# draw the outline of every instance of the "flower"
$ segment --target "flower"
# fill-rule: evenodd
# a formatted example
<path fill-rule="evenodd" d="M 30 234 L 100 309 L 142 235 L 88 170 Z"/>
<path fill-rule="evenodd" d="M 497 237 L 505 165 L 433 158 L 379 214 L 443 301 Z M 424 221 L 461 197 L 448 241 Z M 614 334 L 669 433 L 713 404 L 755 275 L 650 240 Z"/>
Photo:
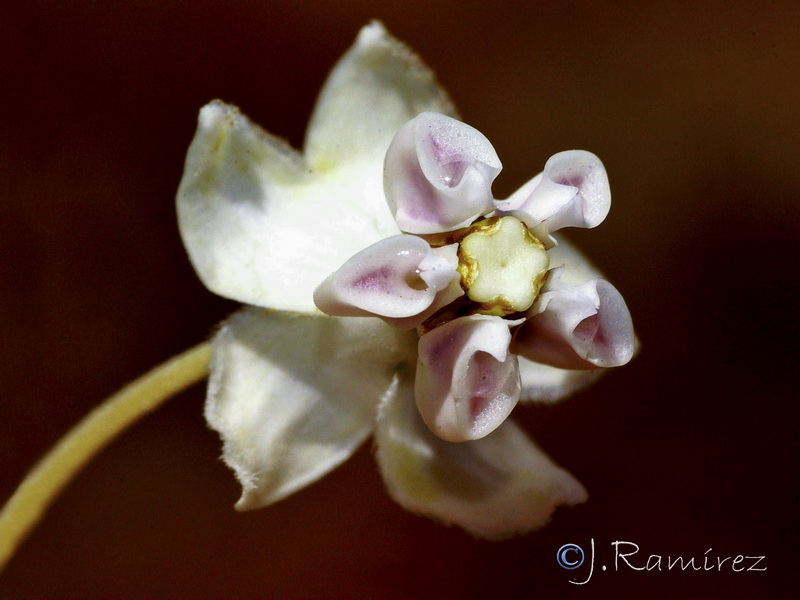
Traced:
<path fill-rule="evenodd" d="M 338 316 L 375 316 L 400 329 L 416 328 L 420 335 L 414 398 L 424 421 L 435 434 L 452 443 L 483 438 L 504 422 L 521 396 L 521 382 L 517 354 L 556 367 L 584 369 L 625 365 L 633 355 L 634 339 L 631 318 L 618 290 L 598 276 L 578 286 L 563 282 L 563 265 L 551 270 L 547 248 L 557 244 L 550 231 L 567 226 L 592 227 L 602 222 L 610 207 L 610 194 L 604 168 L 597 157 L 585 151 L 564 151 L 549 160 L 542 175 L 507 201 L 494 200 L 490 186 L 502 167 L 493 147 L 479 131 L 446 115 L 424 112 L 403 125 L 390 144 L 384 164 L 385 196 L 402 234 L 386 238 L 359 252 L 316 288 L 314 302 L 325 313 Z M 531 229 L 544 238 L 544 243 L 531 233 Z"/>
<path fill-rule="evenodd" d="M 195 269 L 208 289 L 247 305 L 224 322 L 215 336 L 205 418 L 224 440 L 223 457 L 243 486 L 237 509 L 265 507 L 318 479 L 348 458 L 372 434 L 375 438 L 377 462 L 391 496 L 405 508 L 462 527 L 477 536 L 498 539 L 543 526 L 557 506 L 585 502 L 587 492 L 570 474 L 553 463 L 507 415 L 518 400 L 555 401 L 589 384 L 608 366 L 627 361 L 633 351 L 633 331 L 622 297 L 567 243 L 556 244 L 550 233 L 566 225 L 594 226 L 606 216 L 609 199 L 603 166 L 589 153 L 563 153 L 548 161 L 544 172 L 503 202 L 491 197 L 491 183 L 501 168 L 493 147 L 479 132 L 453 119 L 453 105 L 421 61 L 375 22 L 365 27 L 325 83 L 311 120 L 302 154 L 253 125 L 236 108 L 216 100 L 202 109 L 178 194 L 180 231 Z M 519 263 L 512 273 L 528 272 L 526 286 L 514 285 L 492 261 L 504 261 L 502 248 L 511 243 Z"/>

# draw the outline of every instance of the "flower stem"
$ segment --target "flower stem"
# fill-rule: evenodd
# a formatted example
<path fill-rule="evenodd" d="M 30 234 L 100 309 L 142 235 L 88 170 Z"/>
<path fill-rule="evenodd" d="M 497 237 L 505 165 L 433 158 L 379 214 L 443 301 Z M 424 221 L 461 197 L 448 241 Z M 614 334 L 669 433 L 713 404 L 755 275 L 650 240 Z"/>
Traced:
<path fill-rule="evenodd" d="M 207 376 L 211 352 L 210 343 L 202 343 L 170 359 L 121 389 L 89 413 L 60 440 L 27 475 L 0 513 L 0 573 L 19 546 L 63 488 L 91 458 L 120 433 L 143 416 L 156 408 L 166 400 Z"/>

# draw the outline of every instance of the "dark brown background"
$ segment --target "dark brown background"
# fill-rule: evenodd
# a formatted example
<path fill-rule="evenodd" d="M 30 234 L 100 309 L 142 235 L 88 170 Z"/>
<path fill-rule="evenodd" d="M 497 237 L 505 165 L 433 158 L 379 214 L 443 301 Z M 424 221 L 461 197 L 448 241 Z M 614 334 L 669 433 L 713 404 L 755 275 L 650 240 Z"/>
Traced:
<path fill-rule="evenodd" d="M 550 153 L 576 147 L 594 150 L 608 167 L 614 194 L 613 211 L 601 228 L 573 236 L 625 294 L 645 348 L 638 360 L 560 406 L 518 410 L 519 417 L 548 452 L 577 476 L 591 492 L 588 505 L 558 512 L 552 525 L 539 533 L 499 544 L 475 541 L 462 532 L 404 513 L 384 492 L 368 448 L 322 481 L 270 509 L 240 515 L 232 510 L 239 486 L 218 459 L 220 444 L 201 419 L 202 388 L 183 394 L 120 438 L 73 482 L 0 578 L 1 598 L 406 598 L 553 597 L 635 598 L 788 598 L 798 587 L 798 305 L 800 10 L 793 2 L 427 2 L 258 1 L 102 2 L 97 1 L 5 3 L 0 10 L 1 129 L 0 298 L 1 306 L 0 497 L 6 498 L 30 466 L 65 430 L 105 396 L 156 363 L 196 343 L 235 306 L 208 293 L 195 278 L 176 232 L 173 198 L 199 107 L 216 96 L 237 104 L 256 121 L 298 145 L 319 85 L 362 24 L 378 16 L 434 68 L 469 122 L 490 137 L 506 167 L 495 188 L 505 195 L 539 170 Z M 767 555 L 763 573 L 614 571 L 611 541 L 636 541 L 641 555 Z M 593 580 L 582 589 L 567 582 L 587 571 L 564 572 L 555 562 L 555 551 L 566 542 L 587 546 L 594 537 L 599 559 Z"/>

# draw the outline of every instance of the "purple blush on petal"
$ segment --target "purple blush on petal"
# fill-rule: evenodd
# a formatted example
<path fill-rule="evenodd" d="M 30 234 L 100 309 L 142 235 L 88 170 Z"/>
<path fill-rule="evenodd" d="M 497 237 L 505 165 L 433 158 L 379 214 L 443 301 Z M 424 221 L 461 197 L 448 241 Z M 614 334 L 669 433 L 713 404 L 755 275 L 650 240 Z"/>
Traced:
<path fill-rule="evenodd" d="M 469 412 L 472 419 L 476 419 L 484 411 L 497 392 L 497 379 L 495 376 L 495 370 L 491 362 L 497 363 L 496 359 L 487 353 L 483 352 L 477 352 L 473 357 L 470 365 L 469 380 L 468 388 L 470 392 L 469 405 Z"/>
<path fill-rule="evenodd" d="M 428 142 L 431 153 L 439 167 L 443 183 L 450 188 L 456 187 L 460 182 L 464 173 L 469 165 L 469 160 L 465 160 L 461 153 L 453 153 L 452 148 L 435 137 L 432 136 L 428 138 Z"/>
<path fill-rule="evenodd" d="M 556 179 L 554 179 L 555 183 L 576 188 L 581 189 L 585 181 L 585 176 L 584 178 L 581 174 L 577 174 L 570 177 L 567 176 Z"/>
<path fill-rule="evenodd" d="M 383 266 L 378 269 L 366 273 L 351 282 L 352 287 L 360 290 L 381 291 L 388 293 L 392 291 L 392 285 L 391 278 L 395 277 L 396 270 L 388 266 Z"/>
<path fill-rule="evenodd" d="M 605 341 L 603 333 L 600 327 L 600 320 L 598 314 L 594 314 L 582 320 L 575 328 L 573 332 L 576 337 L 583 341 L 588 341 L 593 340 L 602 343 Z"/>

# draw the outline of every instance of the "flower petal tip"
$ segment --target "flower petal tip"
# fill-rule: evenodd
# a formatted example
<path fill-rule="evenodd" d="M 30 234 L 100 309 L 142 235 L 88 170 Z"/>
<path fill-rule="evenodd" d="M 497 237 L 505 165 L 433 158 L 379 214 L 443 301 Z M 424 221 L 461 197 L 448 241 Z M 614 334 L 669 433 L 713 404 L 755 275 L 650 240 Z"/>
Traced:
<path fill-rule="evenodd" d="M 403 124 L 421 112 L 432 111 L 452 115 L 455 111 L 451 101 L 430 70 L 413 51 L 389 34 L 380 22 L 375 21 L 361 29 L 354 44 L 335 66 L 321 92 L 310 121 L 304 146 L 306 156 L 310 164 L 323 171 L 366 163 L 379 169 L 389 143 L 394 135 Z M 364 107 L 380 107 L 375 110 L 364 110 Z"/>

